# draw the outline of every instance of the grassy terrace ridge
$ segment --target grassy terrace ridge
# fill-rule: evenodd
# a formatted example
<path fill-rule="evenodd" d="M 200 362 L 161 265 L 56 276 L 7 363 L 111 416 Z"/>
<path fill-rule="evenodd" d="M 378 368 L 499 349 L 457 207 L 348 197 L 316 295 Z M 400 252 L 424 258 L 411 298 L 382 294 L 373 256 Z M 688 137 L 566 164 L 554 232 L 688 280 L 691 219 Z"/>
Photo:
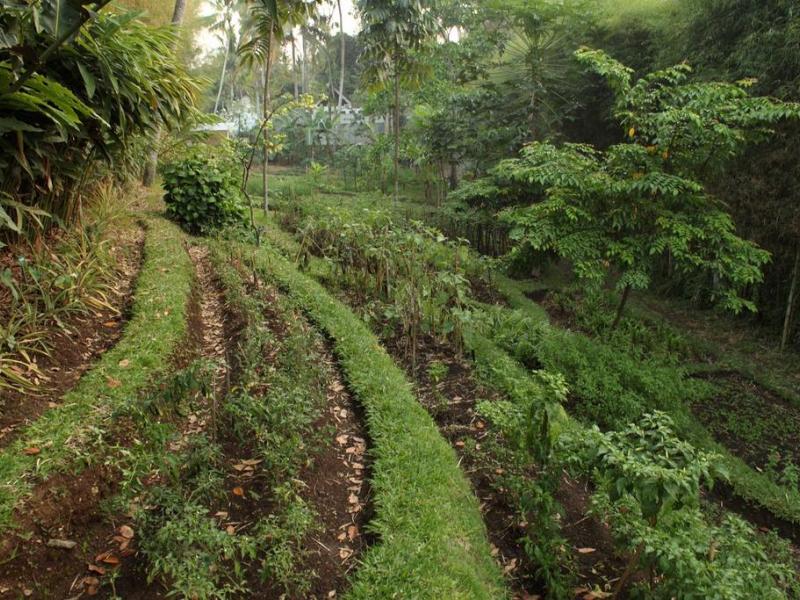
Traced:
<path fill-rule="evenodd" d="M 506 598 L 499 567 L 491 556 L 486 532 L 477 501 L 466 478 L 459 468 L 455 452 L 440 434 L 436 424 L 414 395 L 409 382 L 365 324 L 343 304 L 334 298 L 319 284 L 303 274 L 271 247 L 259 249 L 256 264 L 266 277 L 274 279 L 334 341 L 334 349 L 352 390 L 366 411 L 368 429 L 372 441 L 373 477 L 371 482 L 376 514 L 369 527 L 381 538 L 367 553 L 354 578 L 348 598 L 357 599 L 400 597 L 407 598 Z"/>
<path fill-rule="evenodd" d="M 716 441 L 702 425 L 685 413 L 673 414 L 681 433 L 686 439 L 699 448 L 717 453 L 721 458 L 721 463 L 728 475 L 731 488 L 735 495 L 752 505 L 766 509 L 777 517 L 800 526 L 800 494 L 777 484 L 764 474 L 759 472 L 731 453 L 729 449 Z M 550 321 L 546 310 L 539 304 L 528 297 L 526 293 L 538 288 L 536 283 L 514 280 L 499 272 L 493 272 L 491 278 L 497 290 L 507 301 L 511 310 L 518 312 L 533 324 L 556 328 Z M 297 252 L 297 241 L 272 222 L 268 222 L 271 237 L 283 253 L 291 256 Z M 396 216 L 402 221 L 404 217 L 392 208 L 378 207 L 376 199 L 360 197 L 351 202 L 353 211 L 363 207 L 373 207 Z M 505 355 L 508 348 L 500 348 L 492 341 L 490 354 L 497 357 L 497 351 Z M 309 267 L 315 277 L 321 268 L 319 261 L 311 260 Z M 472 337 L 482 347 L 486 349 L 487 337 L 479 334 Z M 583 334 L 560 329 L 568 340 Z M 587 343 L 599 345 L 603 342 L 586 336 Z M 508 361 L 518 362 L 515 358 L 506 355 Z M 505 312 L 507 308 L 493 307 Z M 520 369 L 528 370 L 520 364 Z"/>
<path fill-rule="evenodd" d="M 700 448 L 718 454 L 723 467 L 727 473 L 731 488 L 736 495 L 755 506 L 761 506 L 778 517 L 800 526 L 800 494 L 790 491 L 774 482 L 764 474 L 752 468 L 739 458 L 735 456 L 723 445 L 714 440 L 712 435 L 697 421 L 688 417 L 680 418 L 681 429 L 688 441 Z M 502 275 L 496 277 L 497 289 L 505 298 L 513 309 L 519 311 L 535 323 L 548 323 L 547 314 L 540 305 L 527 297 L 524 293 L 527 289 L 525 282 L 514 281 Z M 486 339 L 479 336 L 475 339 L 478 346 L 487 352 L 486 356 L 506 353 Z M 505 359 L 516 362 L 512 357 L 506 355 Z M 583 335 L 571 332 L 570 335 Z"/>
<path fill-rule="evenodd" d="M 0 453 L 0 530 L 12 526 L 12 515 L 15 505 L 29 490 L 34 477 L 42 478 L 69 465 L 79 452 L 84 438 L 97 423 L 114 408 L 134 399 L 136 395 L 166 364 L 180 341 L 187 336 L 187 308 L 193 277 L 192 265 L 183 246 L 184 238 L 177 227 L 162 219 L 148 218 L 145 222 L 147 229 L 144 252 L 144 262 L 136 284 L 132 317 L 125 327 L 123 336 L 78 383 L 75 388 L 64 396 L 62 404 L 46 413 L 24 431 L 20 438 Z"/>

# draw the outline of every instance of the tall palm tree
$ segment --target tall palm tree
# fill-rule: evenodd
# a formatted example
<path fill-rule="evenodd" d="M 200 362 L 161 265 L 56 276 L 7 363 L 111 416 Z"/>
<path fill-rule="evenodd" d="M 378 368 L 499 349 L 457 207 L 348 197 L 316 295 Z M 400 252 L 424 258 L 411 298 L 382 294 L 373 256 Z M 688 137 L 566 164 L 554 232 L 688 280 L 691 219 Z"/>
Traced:
<path fill-rule="evenodd" d="M 343 104 L 344 84 L 345 79 L 346 57 L 346 42 L 344 28 L 342 2 L 341 0 L 337 0 L 340 28 L 340 72 L 339 89 L 337 107 L 340 110 Z"/>
<path fill-rule="evenodd" d="M 264 90 L 262 108 L 262 128 L 264 136 L 263 145 L 264 149 L 263 170 L 263 209 L 268 212 L 269 204 L 269 180 L 268 176 L 269 158 L 269 145 L 268 122 L 271 116 L 271 102 L 270 87 L 273 63 L 280 49 L 280 45 L 289 28 L 302 23 L 309 18 L 310 12 L 320 0 L 309 2 L 302 0 L 247 0 L 249 12 L 243 32 L 243 41 L 239 49 L 239 53 L 245 61 L 252 65 L 260 63 L 262 69 Z"/>
<path fill-rule="evenodd" d="M 399 159 L 401 124 L 400 89 L 402 83 L 416 83 L 429 69 L 418 53 L 439 33 L 439 25 L 431 8 L 433 0 L 357 0 L 357 8 L 362 20 L 363 57 L 365 62 L 364 77 L 372 85 L 386 89 L 392 89 L 394 98 L 392 131 L 394 138 L 394 202 L 399 199 Z"/>
<path fill-rule="evenodd" d="M 211 30 L 218 32 L 218 36 L 224 45 L 224 54 L 219 86 L 214 107 L 214 114 L 218 112 L 223 91 L 230 54 L 231 46 L 235 45 L 236 41 L 236 30 L 234 26 L 234 17 L 236 10 L 237 0 L 215 0 L 215 8 L 218 15 L 217 21 L 211 26 Z"/>

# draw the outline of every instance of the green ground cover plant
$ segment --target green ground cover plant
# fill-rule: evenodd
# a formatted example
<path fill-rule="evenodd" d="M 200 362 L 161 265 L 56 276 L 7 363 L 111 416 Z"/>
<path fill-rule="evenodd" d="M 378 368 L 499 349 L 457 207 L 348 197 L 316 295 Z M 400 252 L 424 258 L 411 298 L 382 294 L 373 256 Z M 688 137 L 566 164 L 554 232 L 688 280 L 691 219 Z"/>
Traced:
<path fill-rule="evenodd" d="M 119 343 L 105 354 L 95 367 L 81 379 L 76 388 L 67 394 L 60 406 L 49 411 L 24 431 L 0 456 L 0 524 L 4 529 L 13 525 L 11 519 L 14 506 L 26 494 L 34 480 L 60 470 L 70 468 L 81 455 L 81 446 L 94 427 L 115 407 L 136 401 L 137 394 L 165 367 L 187 333 L 187 307 L 193 271 L 180 234 L 175 227 L 159 219 L 148 219 L 144 263 L 137 283 L 132 316 Z"/>
<path fill-rule="evenodd" d="M 440 435 L 433 421 L 413 396 L 408 382 L 365 325 L 346 307 L 329 296 L 321 286 L 300 273 L 273 249 L 264 247 L 256 257 L 258 268 L 265 278 L 273 278 L 334 341 L 334 349 L 351 388 L 366 411 L 368 428 L 373 444 L 373 474 L 372 486 L 376 515 L 371 524 L 380 541 L 369 550 L 353 581 L 348 598 L 365 598 L 395 594 L 420 597 L 495 598 L 504 596 L 499 570 L 490 555 L 486 534 L 476 501 L 465 478 L 458 468 L 455 454 Z"/>

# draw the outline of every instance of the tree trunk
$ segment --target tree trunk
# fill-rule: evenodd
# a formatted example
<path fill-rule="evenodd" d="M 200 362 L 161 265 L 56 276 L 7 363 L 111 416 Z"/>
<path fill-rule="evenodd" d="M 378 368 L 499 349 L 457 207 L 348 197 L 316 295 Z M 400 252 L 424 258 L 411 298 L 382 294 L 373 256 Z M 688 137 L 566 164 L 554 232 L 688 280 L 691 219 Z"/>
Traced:
<path fill-rule="evenodd" d="M 270 90 L 274 36 L 274 22 L 271 23 L 270 30 L 269 48 L 264 68 L 264 92 L 263 117 L 265 121 L 264 132 L 264 149 L 263 172 L 262 178 L 263 186 L 263 209 L 265 213 L 269 211 L 269 177 L 268 173 L 269 161 L 269 124 L 265 122 L 270 118 L 269 112 L 271 107 L 271 95 Z"/>
<path fill-rule="evenodd" d="M 454 162 L 450 162 L 449 186 L 450 190 L 455 190 L 458 186 L 458 163 Z"/>
<path fill-rule="evenodd" d="M 341 109 L 343 102 L 346 58 L 346 43 L 344 30 L 342 0 L 337 0 L 340 22 L 340 69 L 339 94 L 337 108 Z"/>
<path fill-rule="evenodd" d="M 226 38 L 226 44 L 219 87 L 215 102 L 213 113 L 217 114 L 223 90 L 229 55 L 230 45 L 230 40 Z"/>
<path fill-rule="evenodd" d="M 305 32 L 301 27 L 301 49 L 302 53 L 301 66 L 301 83 L 303 94 L 307 93 L 308 88 L 307 77 L 307 68 L 306 61 L 307 57 L 306 50 L 307 50 L 306 43 L 306 37 Z"/>
<path fill-rule="evenodd" d="M 395 59 L 394 86 L 394 124 L 393 128 L 394 142 L 394 195 L 393 199 L 396 204 L 399 200 L 399 156 L 400 134 L 400 104 L 399 81 L 399 73 L 397 61 Z"/>
<path fill-rule="evenodd" d="M 174 7 L 173 16 L 171 21 L 173 25 L 179 25 L 183 22 L 187 5 L 187 0 L 176 0 Z"/>
<path fill-rule="evenodd" d="M 299 97 L 299 85 L 297 75 L 296 42 L 294 32 L 292 30 L 291 41 L 292 74 L 293 86 L 294 98 L 296 101 Z"/>
<path fill-rule="evenodd" d="M 780 347 L 783 352 L 786 348 L 790 339 L 792 319 L 797 292 L 798 280 L 800 277 L 800 244 L 799 242 L 796 251 L 791 283 L 788 297 Z"/>
<path fill-rule="evenodd" d="M 160 136 L 160 128 L 155 132 L 154 139 L 154 143 L 155 147 L 150 151 L 148 160 L 144 170 L 142 182 L 144 186 L 149 187 L 153 185 L 155 181 L 157 171 L 158 157 L 157 147 Z M 187 0 L 175 0 L 172 22 L 172 26 L 179 26 L 183 21 L 186 9 Z M 177 51 L 177 37 L 172 51 Z"/>
<path fill-rule="evenodd" d="M 619 324 L 622 318 L 624 311 L 625 306 L 628 300 L 631 290 L 630 284 L 624 288 L 620 302 L 618 306 L 616 316 L 614 321 L 611 326 L 611 331 L 615 330 Z"/>

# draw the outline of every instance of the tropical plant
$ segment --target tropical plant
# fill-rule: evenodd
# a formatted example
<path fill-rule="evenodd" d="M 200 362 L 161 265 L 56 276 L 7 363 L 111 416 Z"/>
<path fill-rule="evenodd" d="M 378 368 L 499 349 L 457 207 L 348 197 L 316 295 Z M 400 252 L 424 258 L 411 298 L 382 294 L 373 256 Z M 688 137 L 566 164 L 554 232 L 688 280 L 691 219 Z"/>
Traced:
<path fill-rule="evenodd" d="M 361 57 L 366 63 L 364 70 L 364 78 L 377 88 L 392 88 L 394 96 L 393 105 L 394 165 L 394 201 L 399 199 L 399 171 L 401 118 L 400 91 L 401 83 L 417 84 L 428 70 L 427 65 L 419 54 L 425 44 L 435 36 L 438 30 L 438 23 L 430 9 L 434 2 L 427 0 L 359 0 L 356 5 L 362 21 L 362 39 L 365 46 Z"/>
<path fill-rule="evenodd" d="M 0 205 L 17 212 L 14 219 L 7 209 L 0 211 L 0 226 L 18 230 L 24 214 L 41 218 L 44 211 L 69 222 L 77 218 L 86 189 L 104 177 L 123 177 L 130 172 L 130 154 L 142 152 L 137 139 L 165 124 L 171 127 L 192 111 L 196 86 L 169 51 L 176 34 L 168 29 L 150 29 L 130 15 L 100 14 L 87 23 L 85 15 L 69 2 L 46 2 L 18 7 L 10 13 L 18 18 L 7 25 L 16 37 L 0 50 L 0 110 L 5 115 L 0 128 Z M 103 165 L 112 165 L 116 168 L 103 170 Z"/>
<path fill-rule="evenodd" d="M 571 261 L 579 278 L 597 286 L 613 275 L 622 294 L 612 329 L 618 324 L 631 290 L 649 288 L 658 262 L 666 256 L 677 273 L 706 273 L 708 299 L 734 312 L 756 309 L 753 302 L 743 297 L 743 289 L 761 280 L 761 269 L 769 254 L 736 235 L 735 227 L 723 204 L 708 192 L 702 182 L 709 172 L 722 166 L 749 142 L 763 138 L 776 121 L 800 117 L 800 106 L 748 95 L 748 83 L 705 83 L 688 81 L 689 67 L 682 65 L 650 74 L 633 83 L 631 70 L 599 51 L 580 50 L 576 57 L 604 77 L 616 95 L 615 114 L 627 132 L 628 141 L 601 152 L 587 145 L 534 143 L 524 148 L 519 159 L 502 162 L 493 173 L 497 180 L 528 187 L 530 200 L 542 201 L 504 213 L 513 228 L 512 237 L 522 246 L 553 252 Z"/>
<path fill-rule="evenodd" d="M 187 156 L 162 166 L 167 214 L 189 232 L 194 234 L 214 232 L 226 227 L 234 227 L 242 224 L 245 216 L 245 209 L 240 190 L 238 175 L 238 163 L 231 152 L 226 152 L 224 148 L 213 148 L 202 145 L 190 149 Z"/>

